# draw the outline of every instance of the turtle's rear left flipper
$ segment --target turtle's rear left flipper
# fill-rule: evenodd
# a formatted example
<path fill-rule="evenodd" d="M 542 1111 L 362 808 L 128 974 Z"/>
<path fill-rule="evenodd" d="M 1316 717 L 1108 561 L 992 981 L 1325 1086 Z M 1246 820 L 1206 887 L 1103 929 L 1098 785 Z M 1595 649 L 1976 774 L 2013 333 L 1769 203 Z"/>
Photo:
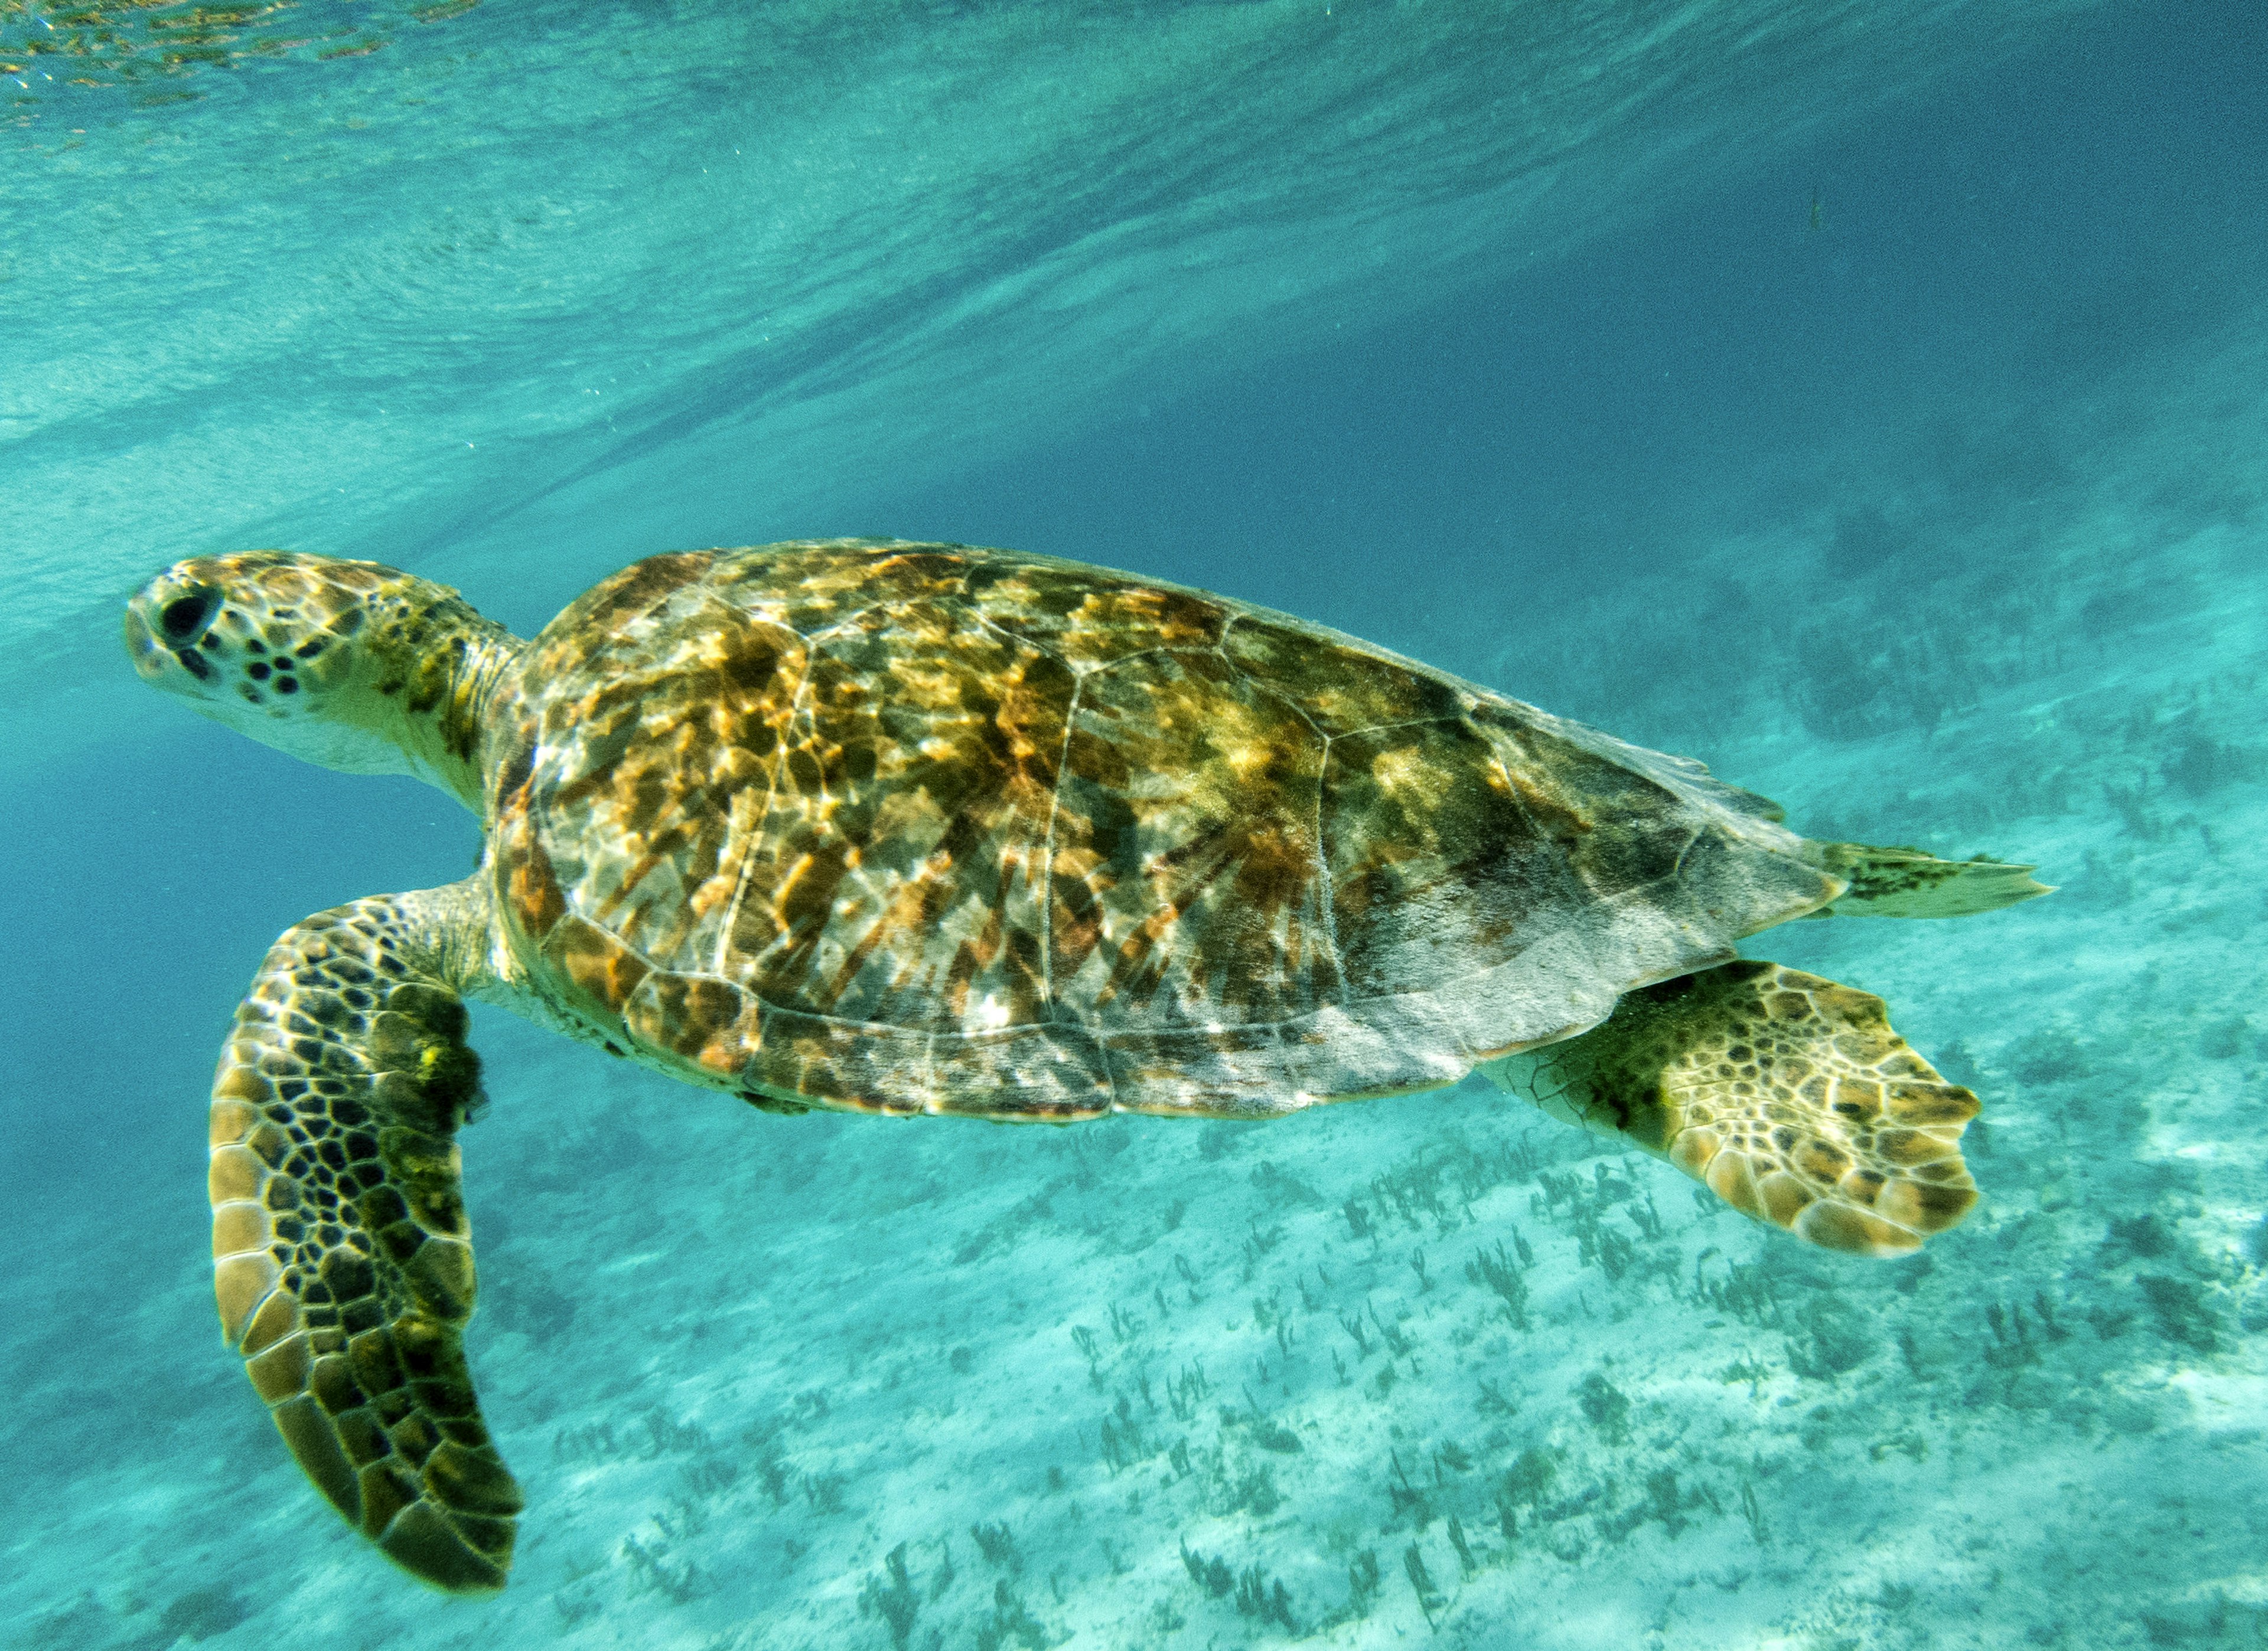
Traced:
<path fill-rule="evenodd" d="M 479 918 L 479 893 L 465 885 L 355 903 L 306 920 L 276 942 L 242 1006 L 216 1075 L 210 1114 L 210 1185 L 217 1296 L 225 1332 L 303 1469 L 344 1517 L 414 1575 L 452 1592 L 500 1589 L 510 1564 L 520 1493 L 483 1428 L 460 1342 L 475 1286 L 453 1134 L 479 1093 L 477 1059 L 463 1040 L 468 1015 L 440 964 Z"/>
<path fill-rule="evenodd" d="M 1771 963 L 1741 961 L 1626 994 L 1607 1022 L 1574 1038 L 1490 1064 L 1490 1076 L 1555 1115 L 1662 1156 L 1738 1208 L 1828 1248 L 1879 1255 L 1902 1255 L 1962 1220 L 1978 1196 L 1959 1150 L 1959 1135 L 1979 1108 L 1972 1091 L 1948 1083 L 1889 1028 L 1880 998 Z"/>
<path fill-rule="evenodd" d="M 1844 894 L 1812 915 L 1850 915 L 1929 918 L 1964 916 L 1997 909 L 2054 892 L 2031 877 L 2036 866 L 1986 860 L 1944 861 L 1916 848 L 1874 847 L 1857 843 L 1814 841 L 1806 845 L 1807 855 L 1818 867 L 1848 884 Z"/>

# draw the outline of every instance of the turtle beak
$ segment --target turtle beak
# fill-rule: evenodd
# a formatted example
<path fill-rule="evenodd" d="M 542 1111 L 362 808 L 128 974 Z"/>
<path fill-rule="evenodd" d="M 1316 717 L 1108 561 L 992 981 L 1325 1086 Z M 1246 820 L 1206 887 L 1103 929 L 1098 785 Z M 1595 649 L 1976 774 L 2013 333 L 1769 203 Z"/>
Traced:
<path fill-rule="evenodd" d="M 147 682 L 178 692 L 195 692 L 192 684 L 210 684 L 217 673 L 197 647 L 222 602 L 219 590 L 208 583 L 180 578 L 171 571 L 156 578 L 128 602 L 123 625 L 123 641 L 138 674 Z"/>

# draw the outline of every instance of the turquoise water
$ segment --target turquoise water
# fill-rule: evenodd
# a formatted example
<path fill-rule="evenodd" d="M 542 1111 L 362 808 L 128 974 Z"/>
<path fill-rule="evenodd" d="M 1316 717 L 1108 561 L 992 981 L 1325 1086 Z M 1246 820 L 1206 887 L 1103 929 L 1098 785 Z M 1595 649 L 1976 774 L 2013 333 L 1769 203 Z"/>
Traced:
<path fill-rule="evenodd" d="M 2268 35 L 2256 5 L 1501 6 L 1405 4 L 359 6 L 80 12 L 0 0 L 0 402 L 6 811 L 6 1267 L 0 1270 L 0 1635 L 26 1647 L 264 1644 L 956 1647 L 2257 1646 L 2268 1637 L 2268 1182 L 2261 1165 L 2268 745 L 2260 732 L 2268 559 Z M 1644 743 L 1779 799 L 1807 833 L 2038 861 L 2055 897 L 1956 924 L 1798 924 L 1747 949 L 1881 993 L 1916 1046 L 1983 1096 L 1977 1214 L 1909 1263 L 1826 1256 L 1697 1203 L 1682 1178 L 1469 1085 L 1258 1126 L 1117 1119 L 1054 1133 L 755 1114 L 480 1010 L 491 1106 L 462 1138 L 483 1288 L 468 1341 L 490 1422 L 530 1497 L 512 1588 L 489 1602 L 429 1595 L 339 1526 L 289 1460 L 213 1324 L 202 1174 L 205 1089 L 226 1018 L 270 938 L 322 906 L 462 876 L 476 829 L 438 791 L 297 767 L 142 689 L 116 645 L 119 603 L 173 558 L 254 544 L 382 559 L 445 581 L 524 635 L 601 574 L 659 549 L 846 532 L 994 543 L 1133 569 L 1302 613 Z M 1527 1245 L 1527 1329 L 1512 1324 L 1479 1262 Z"/>

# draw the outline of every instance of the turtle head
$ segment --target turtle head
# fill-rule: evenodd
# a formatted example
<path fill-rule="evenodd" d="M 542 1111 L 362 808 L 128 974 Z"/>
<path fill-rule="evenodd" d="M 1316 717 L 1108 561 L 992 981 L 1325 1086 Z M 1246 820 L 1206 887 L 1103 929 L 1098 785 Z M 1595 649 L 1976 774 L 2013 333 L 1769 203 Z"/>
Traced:
<path fill-rule="evenodd" d="M 478 808 L 479 715 L 487 694 L 519 646 L 503 628 L 482 618 L 451 589 L 377 563 L 264 550 L 180 561 L 158 576 L 129 601 L 124 623 L 125 644 L 142 679 L 187 701 L 198 711 L 269 745 L 327 767 L 354 773 L 404 773 L 428 779 Z"/>

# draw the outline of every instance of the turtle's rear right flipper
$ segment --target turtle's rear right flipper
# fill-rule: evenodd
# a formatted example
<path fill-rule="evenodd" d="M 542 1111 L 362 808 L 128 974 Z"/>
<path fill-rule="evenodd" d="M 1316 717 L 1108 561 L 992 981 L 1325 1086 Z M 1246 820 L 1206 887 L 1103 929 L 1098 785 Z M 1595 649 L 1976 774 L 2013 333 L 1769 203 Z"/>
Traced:
<path fill-rule="evenodd" d="M 2013 905 L 2054 891 L 2031 877 L 2035 866 L 1988 861 L 1944 861 L 1918 849 L 1817 841 L 1807 844 L 1808 856 L 1822 870 L 1849 884 L 1844 894 L 1813 915 L 1865 915 L 1915 918 L 1961 917 Z"/>
<path fill-rule="evenodd" d="M 242 1006 L 216 1075 L 210 1118 L 216 1293 L 225 1332 L 300 1465 L 342 1515 L 412 1574 L 452 1592 L 482 1592 L 504 1586 L 521 1497 L 481 1420 L 460 1339 L 475 1296 L 475 1276 L 453 1134 L 479 1092 L 477 1059 L 465 1043 L 466 1009 L 436 968 L 437 942 L 478 898 L 462 886 L 351 904 L 297 924 L 276 943 Z"/>
<path fill-rule="evenodd" d="M 1889 1028 L 1880 998 L 1771 963 L 1741 961 L 1625 994 L 1607 1022 L 1576 1038 L 1488 1065 L 1491 1079 L 1555 1115 L 1664 1157 L 1738 1208 L 1830 1249 L 1889 1256 L 1906 1253 L 1963 1219 L 1978 1197 L 1957 1144 L 1978 1103 L 1970 1090 L 1949 1084 Z"/>

